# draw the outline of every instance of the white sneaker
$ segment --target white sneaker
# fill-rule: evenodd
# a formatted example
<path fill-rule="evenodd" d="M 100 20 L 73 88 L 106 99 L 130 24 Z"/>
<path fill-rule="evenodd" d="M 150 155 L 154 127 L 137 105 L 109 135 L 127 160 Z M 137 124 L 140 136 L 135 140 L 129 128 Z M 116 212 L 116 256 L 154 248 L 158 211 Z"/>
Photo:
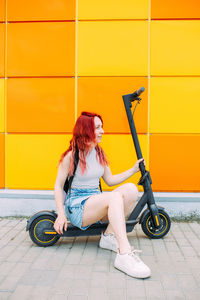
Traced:
<path fill-rule="evenodd" d="M 125 254 L 120 254 L 118 253 L 115 259 L 114 266 L 116 268 L 130 276 L 138 278 L 146 278 L 151 276 L 151 271 L 148 266 L 146 266 L 138 256 L 138 255 L 135 254 L 138 252 L 143 252 L 139 250 L 133 250 L 129 253 Z"/>
<path fill-rule="evenodd" d="M 111 250 L 115 252 L 118 252 L 118 243 L 116 239 L 114 234 L 104 235 L 102 232 L 101 237 L 99 243 L 99 247 L 102 247 L 100 248 Z"/>

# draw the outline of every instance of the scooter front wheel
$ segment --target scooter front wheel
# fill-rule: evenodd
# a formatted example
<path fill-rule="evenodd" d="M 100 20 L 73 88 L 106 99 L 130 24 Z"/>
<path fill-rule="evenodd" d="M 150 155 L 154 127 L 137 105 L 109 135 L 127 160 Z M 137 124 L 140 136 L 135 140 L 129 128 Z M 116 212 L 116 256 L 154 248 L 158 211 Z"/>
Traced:
<path fill-rule="evenodd" d="M 160 209 L 159 208 L 159 213 L 161 224 L 160 228 L 158 229 L 155 227 L 153 222 L 151 212 L 149 211 L 146 215 L 142 221 L 141 226 L 144 233 L 149 237 L 155 239 L 159 239 L 163 237 L 169 232 L 171 225 L 171 221 L 169 216 L 164 210 Z"/>
<path fill-rule="evenodd" d="M 29 230 L 29 234 L 32 241 L 39 246 L 45 247 L 54 245 L 58 240 L 59 239 L 59 235 L 56 233 L 52 233 L 55 232 L 53 225 L 54 225 L 55 219 L 53 216 L 46 215 L 42 215 L 35 219 L 31 225 Z"/>

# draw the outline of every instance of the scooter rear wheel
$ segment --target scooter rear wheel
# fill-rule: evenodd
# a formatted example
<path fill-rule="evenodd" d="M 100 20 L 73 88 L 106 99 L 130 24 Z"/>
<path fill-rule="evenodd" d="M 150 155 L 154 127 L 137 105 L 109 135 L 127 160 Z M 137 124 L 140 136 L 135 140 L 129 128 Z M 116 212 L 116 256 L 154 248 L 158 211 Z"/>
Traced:
<path fill-rule="evenodd" d="M 141 226 L 144 233 L 149 237 L 155 239 L 159 239 L 163 237 L 169 232 L 171 225 L 171 221 L 169 215 L 163 210 L 159 209 L 159 214 L 162 225 L 161 226 L 159 229 L 155 228 L 150 211 L 148 212 L 142 221 Z"/>
<path fill-rule="evenodd" d="M 30 237 L 33 242 L 39 246 L 45 247 L 54 245 L 58 240 L 59 239 L 59 235 L 56 233 L 57 234 L 52 234 L 51 231 L 55 231 L 53 226 L 55 221 L 55 219 L 53 216 L 43 215 L 44 216 L 40 216 L 34 220 L 30 227 L 29 232 Z M 49 229 L 50 234 L 44 232 L 48 232 Z"/>

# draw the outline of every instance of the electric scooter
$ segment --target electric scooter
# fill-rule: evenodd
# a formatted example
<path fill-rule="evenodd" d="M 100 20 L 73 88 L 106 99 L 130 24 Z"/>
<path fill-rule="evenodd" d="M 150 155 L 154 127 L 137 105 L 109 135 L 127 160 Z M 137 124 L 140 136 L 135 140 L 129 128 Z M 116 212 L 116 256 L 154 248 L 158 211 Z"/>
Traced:
<path fill-rule="evenodd" d="M 149 172 L 145 168 L 143 161 L 139 165 L 141 176 L 138 185 L 143 185 L 144 192 L 126 221 L 126 227 L 127 233 L 132 231 L 137 223 L 141 224 L 143 232 L 149 237 L 153 239 L 158 239 L 164 237 L 169 232 L 171 224 L 170 218 L 164 208 L 156 205 L 151 186 L 152 182 Z M 61 237 L 91 236 L 100 235 L 107 227 L 109 222 L 97 223 L 93 224 L 87 230 L 82 230 L 68 222 L 67 231 L 64 231 L 62 235 L 59 235 L 54 228 L 54 223 L 57 217 L 56 211 L 44 210 L 38 212 L 30 217 L 30 218 L 27 222 L 26 231 L 29 231 L 29 234 L 32 241 L 39 246 L 45 247 L 54 245 Z M 145 89 L 141 88 L 133 93 L 122 96 L 134 144 L 138 160 L 142 158 L 142 154 L 134 122 L 133 117 L 137 104 L 141 101 L 140 95 Z M 131 110 L 133 101 L 137 101 L 133 114 Z M 146 204 L 147 206 L 144 211 L 143 209 Z"/>

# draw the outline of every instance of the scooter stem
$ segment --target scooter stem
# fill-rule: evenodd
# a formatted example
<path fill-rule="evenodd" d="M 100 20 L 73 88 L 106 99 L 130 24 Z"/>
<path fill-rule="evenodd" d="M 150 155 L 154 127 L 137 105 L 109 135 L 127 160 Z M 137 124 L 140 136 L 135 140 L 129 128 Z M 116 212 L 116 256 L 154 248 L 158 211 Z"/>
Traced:
<path fill-rule="evenodd" d="M 142 161 L 139 165 L 142 176 L 138 184 L 142 185 L 144 189 L 144 198 L 147 203 L 152 215 L 153 222 L 155 227 L 158 228 L 161 226 L 161 223 L 159 215 L 157 205 L 156 207 L 155 201 L 151 187 L 152 182 L 151 179 L 149 172 L 145 170 L 145 167 L 143 162 Z M 139 159 L 143 158 L 135 126 L 131 110 L 132 105 L 131 101 L 135 100 L 135 98 L 133 98 L 133 94 L 130 94 L 126 95 L 122 95 L 123 99 L 130 128 L 137 156 L 138 160 Z M 131 219 L 133 217 L 137 217 L 140 211 L 139 205 L 137 206 L 136 206 L 131 215 Z"/>
<path fill-rule="evenodd" d="M 126 111 L 132 136 L 135 147 L 136 152 L 137 156 L 138 160 L 139 159 L 143 158 L 141 150 L 139 143 L 135 126 L 133 118 L 131 111 L 132 104 L 131 101 L 131 94 L 126 95 L 122 96 L 123 98 L 124 103 Z M 143 162 L 140 163 L 140 168 L 142 175 L 142 177 L 145 173 L 145 167 Z"/>

